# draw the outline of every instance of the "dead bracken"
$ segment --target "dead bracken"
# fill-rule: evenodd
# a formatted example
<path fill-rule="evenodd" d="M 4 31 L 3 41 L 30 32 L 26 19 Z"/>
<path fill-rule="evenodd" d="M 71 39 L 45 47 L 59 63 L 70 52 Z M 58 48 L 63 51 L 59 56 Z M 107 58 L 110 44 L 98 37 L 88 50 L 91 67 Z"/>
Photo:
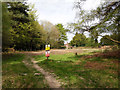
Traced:
<path fill-rule="evenodd" d="M 112 51 L 104 53 L 98 53 L 93 55 L 85 56 L 83 57 L 86 58 L 90 58 L 97 57 L 110 58 L 120 58 L 120 50 L 116 50 L 118 51 Z"/>
<path fill-rule="evenodd" d="M 107 67 L 112 67 L 112 65 L 108 65 L 107 63 L 99 63 L 96 61 L 93 61 L 89 62 L 85 62 L 87 63 L 83 66 L 86 68 L 90 68 L 98 70 L 102 70 L 106 68 Z"/>

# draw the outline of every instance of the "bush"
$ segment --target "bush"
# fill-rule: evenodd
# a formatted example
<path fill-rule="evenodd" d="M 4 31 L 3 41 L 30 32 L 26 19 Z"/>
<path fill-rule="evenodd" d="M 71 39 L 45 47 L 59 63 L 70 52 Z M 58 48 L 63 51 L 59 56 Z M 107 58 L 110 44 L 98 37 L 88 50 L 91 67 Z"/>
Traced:
<path fill-rule="evenodd" d="M 118 50 L 119 49 L 118 45 L 114 45 L 112 48 L 112 50 Z"/>
<path fill-rule="evenodd" d="M 67 46 L 63 46 L 59 47 L 59 49 L 65 49 L 66 47 Z"/>

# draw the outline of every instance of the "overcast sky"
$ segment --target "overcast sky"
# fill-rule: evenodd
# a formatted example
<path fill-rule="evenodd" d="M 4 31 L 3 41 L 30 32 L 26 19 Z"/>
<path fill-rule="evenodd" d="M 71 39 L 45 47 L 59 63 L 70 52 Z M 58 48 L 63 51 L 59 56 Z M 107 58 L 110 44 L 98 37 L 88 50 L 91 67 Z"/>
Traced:
<path fill-rule="evenodd" d="M 74 8 L 73 10 L 74 5 L 74 1 L 78 1 L 76 0 L 28 0 L 28 3 L 34 4 L 36 6 L 34 7 L 37 11 L 36 13 L 38 16 L 38 21 L 41 22 L 39 21 L 44 20 L 49 21 L 55 25 L 56 24 L 60 23 L 66 26 L 68 22 L 69 23 L 70 23 L 74 22 L 76 13 L 75 10 Z M 101 0 L 87 0 L 84 6 L 82 7 L 87 10 L 94 9 L 99 5 Z M 74 35 L 72 34 L 67 34 L 68 36 L 68 43 L 71 40 Z"/>

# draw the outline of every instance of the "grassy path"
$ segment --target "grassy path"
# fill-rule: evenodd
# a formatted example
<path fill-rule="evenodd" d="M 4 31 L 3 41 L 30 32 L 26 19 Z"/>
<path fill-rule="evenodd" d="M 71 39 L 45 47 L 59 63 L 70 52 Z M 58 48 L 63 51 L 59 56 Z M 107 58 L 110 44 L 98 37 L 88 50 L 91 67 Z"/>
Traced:
<path fill-rule="evenodd" d="M 57 82 L 59 81 L 55 79 L 55 77 L 48 72 L 47 72 L 42 68 L 36 64 L 37 63 L 33 60 L 35 59 L 29 56 L 26 57 L 29 57 L 31 61 L 23 60 L 23 63 L 27 66 L 31 66 L 34 68 L 39 72 L 43 74 L 46 80 L 48 85 L 49 85 L 50 88 L 59 88 L 61 86 L 59 82 Z M 32 64 L 30 65 L 30 62 L 32 62 Z"/>
<path fill-rule="evenodd" d="M 45 70 L 36 64 L 33 58 L 32 59 L 31 61 L 33 62 L 33 66 L 36 70 L 40 72 L 44 75 L 46 80 L 47 80 L 47 82 L 51 89 L 52 88 L 59 88 L 61 86 L 59 82 L 57 82 L 59 81 L 55 79 L 54 76 L 50 75 L 50 73 L 45 71 Z"/>

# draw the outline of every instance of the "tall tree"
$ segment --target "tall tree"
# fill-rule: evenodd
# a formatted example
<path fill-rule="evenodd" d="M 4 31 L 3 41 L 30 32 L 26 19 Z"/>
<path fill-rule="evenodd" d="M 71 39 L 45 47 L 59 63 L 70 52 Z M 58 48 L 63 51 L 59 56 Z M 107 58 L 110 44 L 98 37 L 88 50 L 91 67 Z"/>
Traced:
<path fill-rule="evenodd" d="M 65 41 L 67 40 L 67 37 L 66 32 L 68 32 L 68 30 L 64 28 L 62 24 L 57 24 L 56 26 L 60 32 L 60 40 Z"/>
<path fill-rule="evenodd" d="M 7 6 L 10 13 L 9 15 L 11 18 L 10 22 L 11 22 L 12 29 L 9 31 L 11 31 L 12 39 L 10 39 L 14 41 L 13 42 L 10 47 L 14 47 L 16 49 L 22 49 L 22 46 L 24 46 L 24 36 L 25 36 L 23 32 L 25 32 L 27 27 L 24 27 L 25 23 L 27 23 L 25 24 L 29 23 L 30 20 L 29 19 L 28 10 L 29 6 L 25 4 L 27 3 L 24 2 L 10 2 L 6 4 L 9 6 Z"/>
<path fill-rule="evenodd" d="M 82 5 L 84 1 L 80 1 L 75 3 L 75 6 L 78 10 L 78 21 L 77 23 L 73 23 L 74 29 L 77 30 L 81 31 L 82 32 L 87 31 L 91 33 L 91 32 L 95 31 L 96 32 L 97 30 L 98 35 L 102 36 L 102 33 L 109 33 L 107 32 L 111 33 L 115 32 L 119 33 L 120 31 L 120 22 L 119 24 L 120 16 L 120 1 L 113 2 L 109 2 L 107 1 L 99 6 L 96 10 L 92 10 L 87 13 L 86 14 L 85 10 L 82 9 Z M 114 40 L 114 39 L 110 37 L 105 37 L 108 39 L 114 42 L 119 43 L 120 43 L 120 41 Z M 97 19 L 97 23 L 96 21 Z"/>
<path fill-rule="evenodd" d="M 35 50 L 36 49 L 44 49 L 45 43 L 45 38 L 44 40 L 45 34 L 45 32 L 43 26 L 39 24 L 39 22 L 37 20 L 36 10 L 33 10 L 34 6 L 32 6 L 29 12 L 30 22 L 30 24 L 31 30 L 27 30 L 30 32 L 28 32 L 29 34 L 30 40 L 29 44 L 30 42 L 30 48 Z"/>
<path fill-rule="evenodd" d="M 60 47 L 65 44 L 63 43 L 68 40 L 67 37 L 66 33 L 70 30 L 64 28 L 62 24 L 57 24 L 56 26 L 60 33 L 59 43 L 59 47 Z"/>
<path fill-rule="evenodd" d="M 42 24 L 40 24 L 44 27 L 45 33 L 46 33 L 44 39 L 45 37 L 45 41 L 47 45 L 48 43 L 51 44 L 51 48 L 58 48 L 58 42 L 60 37 L 60 33 L 56 26 L 51 23 L 47 21 L 42 21 Z"/>
<path fill-rule="evenodd" d="M 12 29 L 10 30 L 13 42 L 10 47 L 13 47 L 18 50 L 30 50 L 43 49 L 44 47 L 44 43 L 45 45 L 43 37 L 45 33 L 44 32 L 43 27 L 39 24 L 37 20 L 36 11 L 32 9 L 34 8 L 32 5 L 31 9 L 26 3 L 27 2 L 15 2 L 13 3 L 14 2 L 6 4 L 8 5 L 8 9 L 10 13 L 11 19 L 11 23 Z"/>
<path fill-rule="evenodd" d="M 10 24 L 10 20 L 9 13 L 7 7 L 7 3 L 3 3 L 2 1 L 2 48 L 4 52 L 5 48 L 8 48 L 10 44 L 11 40 L 10 39 L 10 31 L 11 27 Z"/>

